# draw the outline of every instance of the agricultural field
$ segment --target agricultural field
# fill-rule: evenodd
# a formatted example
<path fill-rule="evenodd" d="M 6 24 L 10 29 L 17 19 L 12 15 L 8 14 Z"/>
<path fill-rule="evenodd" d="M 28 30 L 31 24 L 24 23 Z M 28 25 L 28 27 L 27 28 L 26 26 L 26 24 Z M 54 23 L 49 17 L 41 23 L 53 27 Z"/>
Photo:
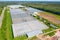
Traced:
<path fill-rule="evenodd" d="M 60 24 L 60 16 L 52 13 L 46 12 L 38 12 L 38 15 L 46 19 L 51 22 L 56 24 Z"/>

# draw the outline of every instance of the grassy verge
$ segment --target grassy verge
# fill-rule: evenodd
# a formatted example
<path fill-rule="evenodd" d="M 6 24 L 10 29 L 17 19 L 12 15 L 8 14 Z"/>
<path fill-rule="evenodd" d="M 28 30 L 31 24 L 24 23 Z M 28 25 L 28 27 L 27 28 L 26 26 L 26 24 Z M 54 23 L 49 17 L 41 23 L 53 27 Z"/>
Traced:
<path fill-rule="evenodd" d="M 35 35 L 34 37 L 27 39 L 30 40 L 37 40 L 37 37 Z"/>
<path fill-rule="evenodd" d="M 51 36 L 55 35 L 55 32 L 51 32 L 46 34 L 43 36 L 47 36 L 47 35 Z"/>
<path fill-rule="evenodd" d="M 42 30 L 43 32 L 44 33 L 49 32 L 55 29 L 51 28 L 49 28 L 47 29 Z"/>
<path fill-rule="evenodd" d="M 6 19 L 6 13 L 4 13 L 4 16 L 2 22 L 1 31 L 1 35 L 3 36 L 0 36 L 4 39 L 3 40 L 7 39 L 5 38 L 5 34 L 6 30 L 5 32 L 6 28 L 5 25 L 6 27 L 6 21 L 7 17 Z M 5 9 L 5 11 L 6 11 L 6 10 Z"/>
<path fill-rule="evenodd" d="M 2 22 L 1 31 L 3 40 L 13 40 L 12 31 L 12 24 L 10 12 L 7 12 L 10 10 L 6 9 L 4 13 L 4 16 Z"/>
<path fill-rule="evenodd" d="M 45 37 L 47 35 L 52 36 L 56 33 L 55 32 L 51 32 L 49 31 L 55 30 L 53 28 L 50 28 L 42 30 L 43 33 L 45 33 L 49 32 L 51 33 L 45 34 Z"/>
<path fill-rule="evenodd" d="M 1 33 L 2 35 L 1 31 L 1 27 L 0 29 L 0 40 L 3 40 L 2 36 Z"/>
<path fill-rule="evenodd" d="M 3 8 L 0 8 L 0 16 L 2 12 L 2 10 Z"/>
<path fill-rule="evenodd" d="M 15 37 L 14 40 L 23 40 L 27 39 L 27 36 L 25 35 L 20 35 L 22 36 Z"/>

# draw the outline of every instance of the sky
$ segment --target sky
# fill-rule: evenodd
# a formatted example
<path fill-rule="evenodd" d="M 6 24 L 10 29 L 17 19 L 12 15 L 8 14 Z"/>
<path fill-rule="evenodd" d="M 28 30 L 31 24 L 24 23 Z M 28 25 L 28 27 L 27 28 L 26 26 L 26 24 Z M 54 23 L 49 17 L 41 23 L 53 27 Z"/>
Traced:
<path fill-rule="evenodd" d="M 60 0 L 0 0 L 1 1 L 60 1 Z"/>

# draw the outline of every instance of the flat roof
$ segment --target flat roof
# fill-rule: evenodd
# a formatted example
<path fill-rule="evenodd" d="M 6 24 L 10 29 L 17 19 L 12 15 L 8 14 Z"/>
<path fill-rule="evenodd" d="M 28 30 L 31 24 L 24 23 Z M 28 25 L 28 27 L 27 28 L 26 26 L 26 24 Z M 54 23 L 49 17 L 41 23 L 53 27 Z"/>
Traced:
<path fill-rule="evenodd" d="M 26 6 L 18 5 L 8 5 L 8 7 L 13 8 L 24 7 Z"/>
<path fill-rule="evenodd" d="M 34 36 L 37 35 L 44 33 L 40 30 L 34 30 L 36 31 L 32 31 L 28 33 L 27 34 L 27 35 L 29 38 Z"/>
<path fill-rule="evenodd" d="M 10 9 L 11 17 L 12 15 L 12 20 L 13 24 L 12 25 L 13 33 L 14 37 L 15 37 L 25 34 L 32 32 L 35 32 L 33 31 L 38 32 L 36 30 L 42 31 L 42 29 L 48 28 L 46 25 L 32 17 L 31 15 L 30 17 L 29 11 L 27 12 L 20 9 Z M 40 32 L 39 31 L 39 33 L 40 33 Z"/>
<path fill-rule="evenodd" d="M 10 9 L 11 17 L 12 15 L 12 20 L 13 24 L 18 23 L 20 23 L 30 21 L 37 20 L 31 16 L 27 13 L 19 9 Z"/>
<path fill-rule="evenodd" d="M 36 31 L 37 32 L 36 30 L 42 31 L 43 29 L 47 28 L 47 26 L 43 24 L 38 21 L 28 21 L 30 22 L 26 22 L 17 24 L 12 24 L 12 25 L 14 36 L 15 37 L 28 33 Z M 39 33 L 40 33 L 40 32 L 39 31 Z"/>

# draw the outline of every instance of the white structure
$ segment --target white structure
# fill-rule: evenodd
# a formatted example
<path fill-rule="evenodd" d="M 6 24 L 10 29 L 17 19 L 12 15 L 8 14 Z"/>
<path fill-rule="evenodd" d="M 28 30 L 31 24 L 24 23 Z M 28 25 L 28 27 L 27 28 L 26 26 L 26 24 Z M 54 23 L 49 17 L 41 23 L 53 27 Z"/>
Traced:
<path fill-rule="evenodd" d="M 34 18 L 28 14 L 29 12 L 28 13 L 20 9 L 10 9 L 10 11 L 12 18 L 12 22 L 13 22 L 12 26 L 13 32 L 14 37 L 20 36 L 21 35 L 26 34 L 30 37 L 31 37 L 38 34 L 42 33 L 42 30 L 49 27 L 46 26 L 46 25 L 41 22 L 38 21 Z M 10 6 L 10 8 L 16 8 L 16 6 Z M 29 34 L 30 32 L 31 34 L 32 35 Z M 18 7 L 19 7 L 19 6 L 18 5 Z M 34 33 L 35 33 L 35 34 L 34 35 Z"/>
<path fill-rule="evenodd" d="M 35 12 L 31 15 L 36 16 L 37 16 L 38 12 Z"/>
<path fill-rule="evenodd" d="M 18 5 L 8 5 L 8 7 L 13 8 L 13 9 L 21 7 L 25 7 L 26 6 Z"/>
<path fill-rule="evenodd" d="M 27 33 L 27 35 L 29 38 L 39 34 L 42 34 L 42 31 L 40 30 L 37 30 Z"/>
<path fill-rule="evenodd" d="M 30 21 L 28 22 L 21 23 L 17 24 L 13 24 L 12 26 L 14 35 L 14 37 L 16 37 L 20 35 L 26 34 L 27 33 L 30 38 L 29 34 L 30 32 L 32 36 L 42 33 L 41 31 L 46 28 L 48 27 L 42 23 L 41 23 L 38 21 Z"/>

